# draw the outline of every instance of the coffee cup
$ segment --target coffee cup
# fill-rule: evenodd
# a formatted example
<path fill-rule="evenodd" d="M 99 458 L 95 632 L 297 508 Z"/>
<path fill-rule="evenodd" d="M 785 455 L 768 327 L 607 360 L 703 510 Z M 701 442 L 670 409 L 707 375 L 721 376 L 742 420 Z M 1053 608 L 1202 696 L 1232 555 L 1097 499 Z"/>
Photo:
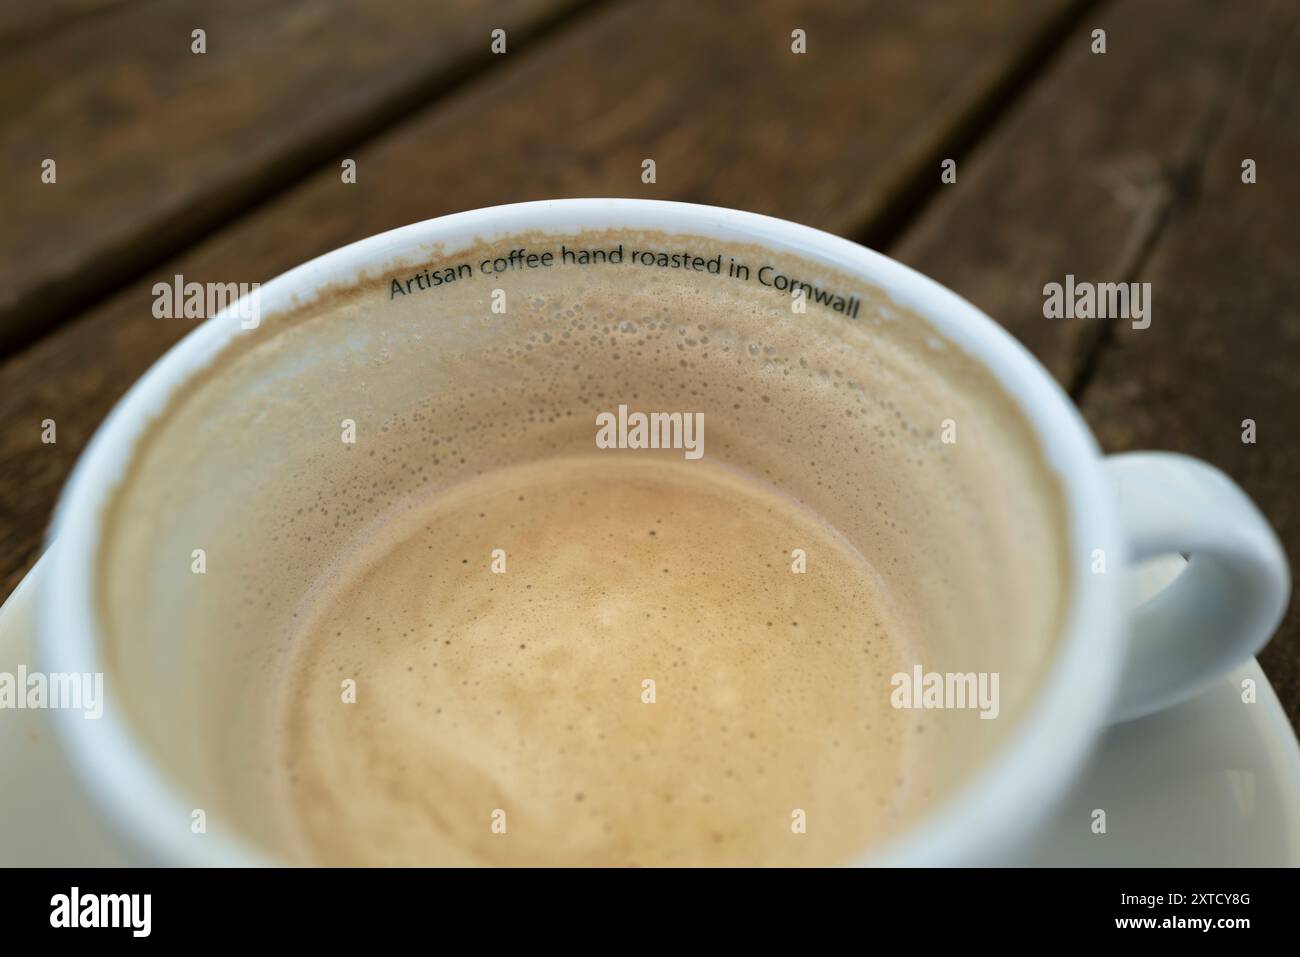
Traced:
<path fill-rule="evenodd" d="M 1106 727 L 1181 701 L 1259 650 L 1279 623 L 1290 593 L 1287 561 L 1274 533 L 1244 493 L 1212 465 L 1159 451 L 1104 457 L 1070 399 L 1022 346 L 967 301 L 902 265 L 836 236 L 761 215 L 678 203 L 584 198 L 522 204 L 451 215 L 368 238 L 295 268 L 203 323 L 151 368 L 113 410 L 79 461 L 57 509 L 38 613 L 41 664 L 48 672 L 105 674 L 101 717 L 56 712 L 61 739 L 82 782 L 137 861 L 173 864 L 969 864 L 1013 860 Z M 1144 560 L 1181 552 L 1191 561 L 1173 585 L 1133 611 L 1126 601 L 1126 572 Z"/>

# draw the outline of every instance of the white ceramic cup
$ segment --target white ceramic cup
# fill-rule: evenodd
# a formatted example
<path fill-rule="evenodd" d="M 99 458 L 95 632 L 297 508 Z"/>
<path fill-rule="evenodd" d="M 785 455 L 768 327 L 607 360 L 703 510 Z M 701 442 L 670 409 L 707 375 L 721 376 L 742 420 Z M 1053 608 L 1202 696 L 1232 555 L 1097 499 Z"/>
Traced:
<path fill-rule="evenodd" d="M 1029 714 L 994 758 L 920 824 L 871 855 L 867 863 L 900 864 L 980 863 L 1006 860 L 1033 830 L 1085 760 L 1088 749 L 1108 723 L 1144 715 L 1184 699 L 1262 648 L 1282 617 L 1289 595 L 1289 569 L 1281 546 L 1259 511 L 1229 478 L 1205 463 L 1184 456 L 1152 452 L 1103 457 L 1079 414 L 1049 374 L 1002 328 L 954 293 L 895 261 L 825 232 L 760 215 L 688 204 L 622 199 L 577 199 L 518 204 L 452 215 L 371 237 L 304 264 L 261 287 L 261 310 L 271 315 L 327 284 L 347 284 L 418 248 L 438 243 L 448 253 L 482 239 L 539 231 L 560 234 L 607 229 L 646 229 L 758 245 L 779 254 L 793 254 L 858 278 L 926 318 L 940 333 L 984 365 L 1018 403 L 1064 487 L 1072 543 L 1071 608 L 1054 660 Z M 103 646 L 94 590 L 102 508 L 130 461 L 136 441 L 173 394 L 240 332 L 240 316 L 233 308 L 201 325 L 155 364 L 118 404 L 91 442 L 65 489 L 53 523 L 51 564 L 44 579 L 38 615 L 41 665 L 49 672 L 103 671 Z M 213 832 L 196 842 L 175 822 L 188 820 L 191 807 L 112 708 L 97 722 L 72 711 L 55 712 L 62 738 L 83 783 L 138 861 L 165 863 L 242 864 L 271 862 L 260 852 L 231 832 Z M 1120 574 L 1093 574 L 1090 564 L 1094 548 L 1126 565 L 1173 552 L 1191 555 L 1187 569 L 1165 592 L 1130 614 Z"/>

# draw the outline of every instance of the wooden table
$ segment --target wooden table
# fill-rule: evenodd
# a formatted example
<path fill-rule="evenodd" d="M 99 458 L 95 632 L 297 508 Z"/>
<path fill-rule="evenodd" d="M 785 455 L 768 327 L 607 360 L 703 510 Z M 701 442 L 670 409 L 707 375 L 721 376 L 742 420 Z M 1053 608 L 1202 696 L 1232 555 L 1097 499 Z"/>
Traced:
<path fill-rule="evenodd" d="M 1204 457 L 1239 480 L 1274 524 L 1295 564 L 1300 547 L 1300 374 L 1300 184 L 1300 6 L 1288 0 L 1036 0 L 824 2 L 749 0 L 742 7 L 689 0 L 388 0 L 188 0 L 49 0 L 0 7 L 0 598 L 8 594 L 39 555 L 52 506 L 74 460 L 114 402 L 193 322 L 152 318 L 152 283 L 178 274 L 195 281 L 260 281 L 330 249 L 385 229 L 458 210 L 538 198 L 609 195 L 703 202 L 769 213 L 853 238 L 911 264 L 968 297 L 1018 336 L 1075 397 L 1106 449 L 1165 448 Z M 1086 280 L 1151 282 L 1153 323 L 1044 319 L 1042 286 L 1069 273 Z M 1300 725 L 1300 617 L 1293 608 L 1261 660 L 1295 724 Z M 640 182 L 642 158 L 657 159 L 657 183 Z M 790 52 L 793 29 L 806 30 L 807 54 Z M 342 184 L 342 160 L 356 160 L 357 184 Z M 506 54 L 490 51 L 492 30 L 506 30 Z M 41 443 L 44 419 L 57 422 L 57 443 Z M 957 161 L 956 183 L 941 182 L 941 162 Z M 1257 442 L 1242 443 L 1242 420 L 1256 421 Z M 205 30 L 206 53 L 192 52 L 194 29 Z M 44 159 L 55 159 L 55 183 L 42 182 Z M 1245 159 L 1255 160 L 1257 182 L 1242 182 Z M 1094 52 L 1096 29 L 1105 30 L 1106 52 Z"/>

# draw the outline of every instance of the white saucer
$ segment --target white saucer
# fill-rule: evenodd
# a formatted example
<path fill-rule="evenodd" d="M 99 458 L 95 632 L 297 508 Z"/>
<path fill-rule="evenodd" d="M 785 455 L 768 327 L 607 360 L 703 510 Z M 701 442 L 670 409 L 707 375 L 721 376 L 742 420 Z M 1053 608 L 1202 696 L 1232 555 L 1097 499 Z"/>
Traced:
<path fill-rule="evenodd" d="M 98 811 L 84 795 L 57 739 L 48 710 L 0 710 L 0 866 L 107 866 L 128 863 L 108 834 Z M 19 664 L 36 669 L 34 604 L 39 575 L 48 564 L 44 556 L 23 580 L 0 609 L 0 672 L 15 673 Z"/>
<path fill-rule="evenodd" d="M 1123 866 L 1187 866 L 1300 865 L 1300 746 L 1272 689 L 1254 659 L 1194 699 L 1162 713 L 1112 728 L 1104 735 L 1090 763 L 1030 852 L 1025 863 L 1046 865 Z M 97 866 L 127 863 L 73 777 L 45 711 L 0 710 L 0 866 Z M 0 671 L 14 673 L 20 663 L 35 667 L 33 603 L 40 562 L 0 609 Z M 1148 598 L 1176 574 L 1182 560 L 1145 570 L 1137 587 Z M 1255 681 L 1257 702 L 1243 704 L 1241 689 L 1246 678 Z M 1093 834 L 1094 810 L 1106 811 L 1106 834 Z"/>

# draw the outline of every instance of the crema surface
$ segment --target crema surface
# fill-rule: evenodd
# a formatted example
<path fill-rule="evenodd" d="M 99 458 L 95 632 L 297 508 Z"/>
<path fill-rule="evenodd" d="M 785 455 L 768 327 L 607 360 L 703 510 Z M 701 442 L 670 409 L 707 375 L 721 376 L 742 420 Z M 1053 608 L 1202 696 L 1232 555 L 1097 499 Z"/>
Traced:
<path fill-rule="evenodd" d="M 626 456 L 569 458 L 503 469 L 403 508 L 339 565 L 295 637 L 284 694 L 283 768 L 306 852 L 329 862 L 640 865 L 834 860 L 845 844 L 865 846 L 907 796 L 905 739 L 884 696 L 863 692 L 912 661 L 872 568 L 814 515 L 773 491 L 718 466 L 646 461 Z M 339 705 L 342 676 L 358 682 L 355 707 Z M 811 573 L 791 573 L 795 547 L 814 555 Z M 817 825 L 805 835 L 791 828 L 800 812 Z"/>

